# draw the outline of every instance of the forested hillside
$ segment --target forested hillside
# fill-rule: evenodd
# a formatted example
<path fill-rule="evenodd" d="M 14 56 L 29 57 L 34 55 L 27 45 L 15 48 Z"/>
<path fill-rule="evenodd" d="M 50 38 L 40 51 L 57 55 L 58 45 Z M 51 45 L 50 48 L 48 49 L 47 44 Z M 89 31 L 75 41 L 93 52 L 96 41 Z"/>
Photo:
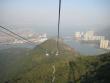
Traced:
<path fill-rule="evenodd" d="M 57 45 L 56 40 L 52 39 L 49 40 L 31 50 L 27 49 L 17 49 L 13 48 L 5 50 L 0 52 L 0 83 L 52 83 L 53 80 L 52 80 L 54 76 L 54 83 L 110 83 L 110 71 L 109 73 L 110 67 L 110 53 L 94 56 L 83 56 L 78 53 L 72 48 L 71 48 L 67 45 L 62 42 L 64 41 L 60 41 L 60 47 L 59 45 L 60 51 L 60 52 L 58 56 L 55 55 L 57 51 Z M 49 56 L 46 56 L 46 54 L 48 51 Z M 42 49 L 47 49 L 46 51 Z M 54 75 L 53 77 L 53 73 L 54 71 Z M 53 67 L 54 65 L 55 69 Z M 14 50 L 14 54 L 13 52 Z"/>

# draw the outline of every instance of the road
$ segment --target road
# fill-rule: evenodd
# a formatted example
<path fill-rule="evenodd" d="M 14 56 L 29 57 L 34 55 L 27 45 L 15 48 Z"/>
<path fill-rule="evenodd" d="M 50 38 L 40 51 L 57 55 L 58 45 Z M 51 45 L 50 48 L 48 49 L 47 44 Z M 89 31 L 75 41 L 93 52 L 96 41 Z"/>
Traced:
<path fill-rule="evenodd" d="M 51 73 L 53 74 L 52 77 L 52 83 L 56 82 L 55 81 L 55 77 L 56 79 L 55 74 L 56 70 L 55 65 L 52 65 L 53 72 Z"/>

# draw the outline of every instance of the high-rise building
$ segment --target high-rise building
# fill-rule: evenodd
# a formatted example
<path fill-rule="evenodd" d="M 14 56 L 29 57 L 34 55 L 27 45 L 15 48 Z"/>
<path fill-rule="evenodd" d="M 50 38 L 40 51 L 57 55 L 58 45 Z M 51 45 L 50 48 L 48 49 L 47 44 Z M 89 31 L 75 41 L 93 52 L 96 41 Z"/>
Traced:
<path fill-rule="evenodd" d="M 87 31 L 84 35 L 84 40 L 93 40 L 94 32 L 95 31 Z"/>
<path fill-rule="evenodd" d="M 100 48 L 106 48 L 104 49 L 108 48 L 109 42 L 109 40 L 101 40 L 100 43 Z"/>
<path fill-rule="evenodd" d="M 75 37 L 77 38 L 81 38 L 81 33 L 79 32 L 75 32 Z"/>

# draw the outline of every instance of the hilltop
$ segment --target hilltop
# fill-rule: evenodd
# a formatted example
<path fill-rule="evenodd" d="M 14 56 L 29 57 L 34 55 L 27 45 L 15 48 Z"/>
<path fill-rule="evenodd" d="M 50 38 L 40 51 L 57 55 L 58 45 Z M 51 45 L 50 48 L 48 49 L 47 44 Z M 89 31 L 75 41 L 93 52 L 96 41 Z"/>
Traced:
<path fill-rule="evenodd" d="M 57 44 L 55 39 L 52 39 L 48 40 L 40 45 L 35 47 L 36 48 L 29 50 L 28 48 L 28 50 L 24 48 L 11 48 L 4 50 L 0 51 L 0 59 L 1 57 L 0 62 L 3 64 L 0 64 L 2 74 L 0 76 L 0 83 L 8 82 L 8 83 L 12 82 L 10 83 L 23 83 L 25 82 L 20 80 L 24 80 L 25 75 L 27 77 L 28 75 L 26 74 L 30 73 L 30 80 L 34 80 L 33 73 L 36 73 L 35 79 L 36 77 L 37 82 L 42 83 L 42 81 L 45 81 L 40 79 L 39 80 L 39 76 L 41 76 L 41 78 L 45 76 L 46 78 L 47 76 L 47 73 L 49 76 L 49 78 L 50 78 L 52 74 L 52 70 L 51 66 L 54 64 L 58 64 L 56 65 L 60 68 L 59 69 L 63 67 L 65 66 L 63 65 L 67 65 L 69 59 L 70 60 L 75 58 L 72 58 L 77 56 L 77 53 L 73 50 L 75 49 L 71 48 L 67 45 L 62 42 L 60 42 L 60 46 L 58 47 L 63 48 L 60 51 L 60 56 L 55 56 L 55 54 L 57 50 L 56 44 Z M 44 50 L 42 50 L 42 48 L 44 49 L 48 49 L 49 54 L 50 53 L 48 57 L 44 54 L 46 54 L 46 51 Z M 41 71 L 41 74 L 42 75 L 37 75 L 40 74 Z M 50 71 L 50 72 L 48 71 L 49 69 Z M 44 73 L 42 73 L 43 72 L 44 70 Z M 50 70 L 49 68 L 50 66 Z M 36 68 L 36 72 L 35 70 Z M 66 69 L 66 66 L 65 67 Z M 49 74 L 48 73 L 51 73 Z"/>

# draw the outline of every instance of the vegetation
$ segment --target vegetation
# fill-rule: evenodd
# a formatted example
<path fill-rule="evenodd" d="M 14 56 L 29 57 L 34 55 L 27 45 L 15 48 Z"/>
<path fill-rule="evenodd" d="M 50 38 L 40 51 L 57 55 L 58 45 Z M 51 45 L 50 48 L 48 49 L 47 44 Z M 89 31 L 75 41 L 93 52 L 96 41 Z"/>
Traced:
<path fill-rule="evenodd" d="M 55 83 L 109 83 L 110 75 L 110 53 L 103 54 L 98 56 L 84 56 L 80 55 L 74 51 L 75 50 L 69 47 L 69 46 L 65 44 L 61 41 L 60 44 L 59 49 L 60 47 L 60 55 L 58 56 L 55 55 L 56 51 L 57 53 L 56 40 L 52 39 L 51 39 L 31 50 L 27 49 L 15 48 L 8 49 L 0 52 L 0 83 L 52 83 L 53 71 L 52 65 L 55 65 L 55 70 L 56 68 L 55 75 Z M 49 56 L 44 55 L 47 51 L 49 54 Z M 46 51 L 41 49 L 43 48 L 48 50 L 45 52 Z"/>
<path fill-rule="evenodd" d="M 76 83 L 109 83 L 110 81 L 110 71 L 109 73 L 110 67 L 110 53 L 105 53 L 107 54 L 103 54 L 99 56 L 81 56 L 76 60 L 78 61 L 72 61 L 69 63 L 71 68 L 70 70 L 71 70 L 73 77 L 74 78 L 72 78 L 68 81 L 74 80 L 75 82 Z"/>

